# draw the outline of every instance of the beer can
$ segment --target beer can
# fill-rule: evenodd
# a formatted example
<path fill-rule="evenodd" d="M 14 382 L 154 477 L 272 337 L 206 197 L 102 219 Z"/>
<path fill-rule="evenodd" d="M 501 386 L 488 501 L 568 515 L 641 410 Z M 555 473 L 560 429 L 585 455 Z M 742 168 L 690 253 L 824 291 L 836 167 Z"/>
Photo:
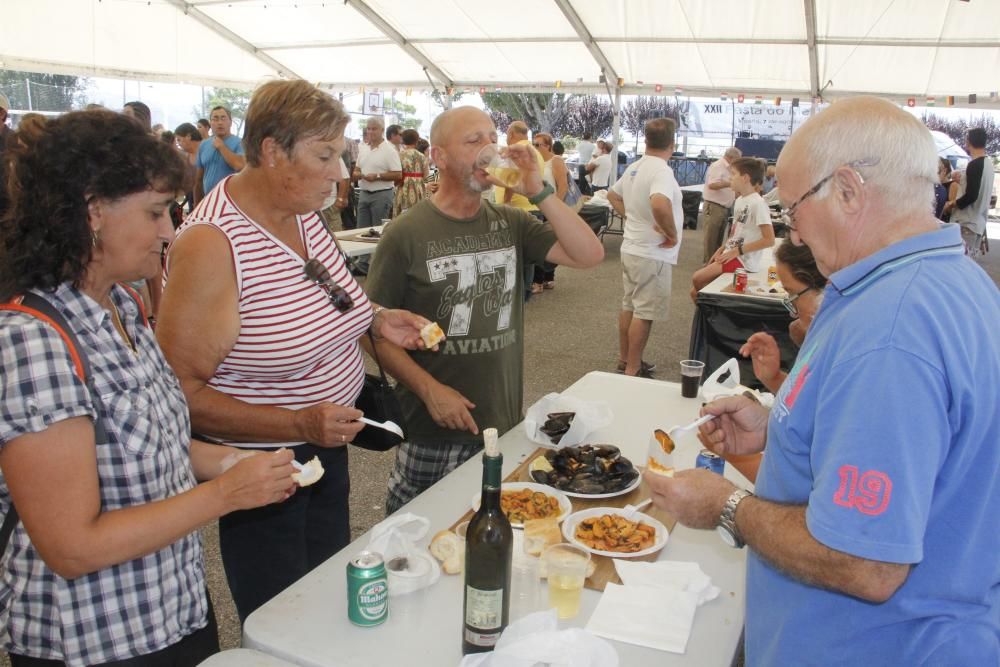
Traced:
<path fill-rule="evenodd" d="M 774 285 L 778 280 L 777 268 L 774 264 L 768 267 L 767 278 L 768 285 Z"/>
<path fill-rule="evenodd" d="M 742 268 L 737 268 L 734 272 L 733 284 L 735 292 L 742 293 L 746 291 L 748 285 L 749 279 L 747 270 Z"/>
<path fill-rule="evenodd" d="M 367 627 L 378 625 L 385 621 L 388 615 L 388 586 L 386 570 L 381 554 L 370 551 L 362 551 L 360 555 L 349 562 L 347 568 L 348 617 L 351 622 L 357 625 Z"/>
<path fill-rule="evenodd" d="M 697 456 L 695 464 L 695 468 L 703 468 L 721 475 L 724 473 L 725 460 L 721 457 L 707 449 L 703 449 Z"/>

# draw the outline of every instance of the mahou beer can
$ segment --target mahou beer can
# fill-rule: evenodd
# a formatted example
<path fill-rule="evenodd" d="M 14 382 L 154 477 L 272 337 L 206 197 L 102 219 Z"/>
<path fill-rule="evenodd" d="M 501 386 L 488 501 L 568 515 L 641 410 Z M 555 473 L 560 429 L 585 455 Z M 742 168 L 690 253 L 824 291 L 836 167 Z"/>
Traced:
<path fill-rule="evenodd" d="M 767 281 L 769 285 L 774 285 L 778 280 L 777 268 L 774 264 L 768 267 L 767 277 Z"/>
<path fill-rule="evenodd" d="M 742 268 L 737 268 L 734 272 L 733 283 L 734 291 L 738 293 L 744 293 L 746 290 L 748 285 L 749 279 L 747 270 Z"/>
<path fill-rule="evenodd" d="M 348 563 L 347 572 L 348 617 L 351 622 L 357 625 L 366 627 L 378 625 L 385 621 L 388 615 L 388 589 L 386 569 L 381 554 L 364 550 L 360 555 Z"/>

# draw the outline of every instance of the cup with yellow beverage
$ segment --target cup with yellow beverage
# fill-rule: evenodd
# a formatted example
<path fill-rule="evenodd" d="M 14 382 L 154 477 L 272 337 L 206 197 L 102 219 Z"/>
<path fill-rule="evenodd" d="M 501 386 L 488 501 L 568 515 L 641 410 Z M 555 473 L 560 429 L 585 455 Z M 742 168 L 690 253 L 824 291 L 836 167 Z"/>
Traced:
<path fill-rule="evenodd" d="M 574 618 L 578 614 L 582 589 L 584 584 L 590 559 L 590 553 L 575 545 L 563 543 L 551 546 L 543 554 L 548 582 L 550 606 L 555 607 L 559 618 L 564 619 Z"/>
<path fill-rule="evenodd" d="M 482 169 L 503 183 L 505 187 L 516 188 L 521 184 L 522 178 L 520 170 L 514 162 L 503 155 L 497 144 L 487 144 L 478 152 L 474 168 Z"/>

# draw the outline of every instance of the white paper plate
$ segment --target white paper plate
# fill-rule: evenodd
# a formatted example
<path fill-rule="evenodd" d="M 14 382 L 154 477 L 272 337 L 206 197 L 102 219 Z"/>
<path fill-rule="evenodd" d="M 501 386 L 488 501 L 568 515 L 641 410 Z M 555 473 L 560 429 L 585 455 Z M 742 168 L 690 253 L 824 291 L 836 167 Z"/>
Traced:
<path fill-rule="evenodd" d="M 526 489 L 543 493 L 550 496 L 554 497 L 558 500 L 561 511 L 557 518 L 557 522 L 562 522 L 572 511 L 572 506 L 567 494 L 550 486 L 531 482 L 506 482 L 501 485 L 501 493 L 504 491 L 520 491 Z M 473 511 L 478 511 L 481 501 L 481 492 L 477 492 L 471 501 L 471 507 Z M 511 521 L 512 528 L 523 528 L 523 524 Z"/>
<path fill-rule="evenodd" d="M 654 527 L 656 531 L 656 538 L 653 546 L 641 551 L 630 553 L 596 550 L 587 546 L 575 538 L 576 527 L 582 520 L 601 516 L 606 514 L 627 516 L 623 508 L 600 507 L 580 511 L 572 514 L 563 522 L 562 531 L 566 540 L 586 550 L 592 554 L 616 558 L 634 558 L 656 553 L 664 547 L 669 537 L 668 531 L 662 523 L 647 514 L 639 512 L 634 520 Z"/>

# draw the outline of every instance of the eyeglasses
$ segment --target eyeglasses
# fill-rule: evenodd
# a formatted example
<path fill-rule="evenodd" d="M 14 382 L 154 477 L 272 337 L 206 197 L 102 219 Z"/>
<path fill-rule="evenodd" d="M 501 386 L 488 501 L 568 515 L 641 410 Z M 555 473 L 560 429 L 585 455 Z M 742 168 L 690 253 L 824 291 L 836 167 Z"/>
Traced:
<path fill-rule="evenodd" d="M 810 287 L 806 287 L 806 288 L 790 296 L 786 297 L 782 300 L 782 304 L 793 318 L 799 318 L 799 312 L 795 302 L 797 300 L 804 294 L 816 288 Z"/>
<path fill-rule="evenodd" d="M 536 148 L 540 148 L 546 145 L 542 143 L 533 143 L 532 145 Z"/>
<path fill-rule="evenodd" d="M 317 259 L 313 258 L 304 265 L 304 274 L 308 280 L 315 283 L 325 290 L 331 302 L 339 312 L 345 313 L 355 306 L 353 300 L 346 290 L 334 281 L 325 265 Z"/>
<path fill-rule="evenodd" d="M 803 202 L 820 191 L 827 182 L 833 178 L 840 167 L 837 167 L 834 171 L 819 181 L 802 195 L 799 199 L 786 209 L 785 214 L 788 219 L 788 227 L 790 231 L 798 231 L 795 225 L 795 211 Z M 865 183 L 863 175 L 857 169 L 878 165 L 881 159 L 876 157 L 848 162 L 845 166 L 855 171 L 862 184 Z"/>

